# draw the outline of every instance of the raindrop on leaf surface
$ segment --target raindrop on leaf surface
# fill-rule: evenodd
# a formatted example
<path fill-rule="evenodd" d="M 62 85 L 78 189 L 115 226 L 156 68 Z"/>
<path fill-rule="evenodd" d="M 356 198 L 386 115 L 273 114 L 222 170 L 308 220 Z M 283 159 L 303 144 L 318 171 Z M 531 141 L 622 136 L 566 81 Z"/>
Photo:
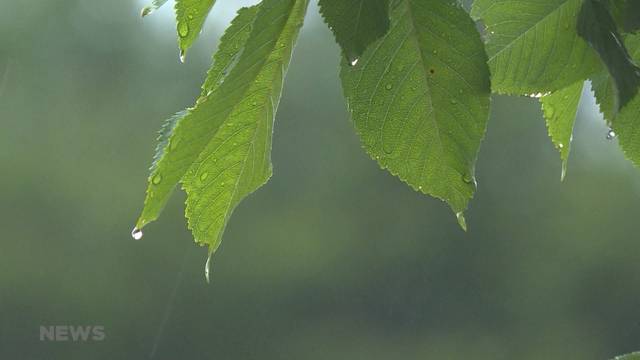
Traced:
<path fill-rule="evenodd" d="M 617 136 L 616 132 L 613 129 L 609 129 L 606 135 L 606 139 L 608 140 L 612 140 L 616 138 Z"/>
<path fill-rule="evenodd" d="M 178 26 L 178 33 L 180 37 L 187 37 L 189 33 L 189 26 L 186 21 L 185 23 L 183 20 L 183 22 L 179 22 L 177 26 Z"/>
<path fill-rule="evenodd" d="M 162 176 L 159 174 L 157 174 L 153 176 L 151 182 L 152 180 L 152 184 L 157 185 L 162 181 Z"/>

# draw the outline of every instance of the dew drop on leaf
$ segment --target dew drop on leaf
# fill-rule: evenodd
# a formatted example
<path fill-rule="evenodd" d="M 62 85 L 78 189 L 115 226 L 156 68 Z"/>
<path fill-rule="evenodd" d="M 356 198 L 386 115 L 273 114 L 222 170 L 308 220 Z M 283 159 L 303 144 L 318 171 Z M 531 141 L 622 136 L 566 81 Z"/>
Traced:
<path fill-rule="evenodd" d="M 359 60 L 358 58 L 355 58 L 351 60 L 350 61 L 349 63 L 351 67 L 356 66 Z"/>
<path fill-rule="evenodd" d="M 207 178 L 208 176 L 208 172 L 205 172 L 200 175 L 200 180 L 204 182 Z"/>
<path fill-rule="evenodd" d="M 143 234 L 142 230 L 141 230 L 136 227 L 135 226 L 131 233 L 131 237 L 132 236 L 134 240 L 138 240 L 142 239 L 143 235 Z"/>
<path fill-rule="evenodd" d="M 159 174 L 157 174 L 153 176 L 151 182 L 155 185 L 161 184 L 160 183 L 162 180 L 162 176 Z"/>
<path fill-rule="evenodd" d="M 388 90 L 390 90 L 394 87 L 390 84 L 387 84 L 385 88 Z"/>
<path fill-rule="evenodd" d="M 617 136 L 617 135 L 613 129 L 609 129 L 606 135 L 606 139 L 608 140 L 612 140 L 616 138 Z"/>
<path fill-rule="evenodd" d="M 178 23 L 178 33 L 180 37 L 187 37 L 189 33 L 189 25 L 187 24 L 188 23 L 183 21 Z"/>

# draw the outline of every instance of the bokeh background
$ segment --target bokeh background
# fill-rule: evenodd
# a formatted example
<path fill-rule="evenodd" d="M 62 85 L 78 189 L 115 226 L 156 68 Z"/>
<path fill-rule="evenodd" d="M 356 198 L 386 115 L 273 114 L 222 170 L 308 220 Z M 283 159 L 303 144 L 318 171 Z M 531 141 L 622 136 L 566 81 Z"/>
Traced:
<path fill-rule="evenodd" d="M 159 221 L 147 227 L 143 241 L 133 241 L 129 233 L 141 207 L 157 130 L 165 118 L 193 103 L 222 32 L 238 8 L 256 1 L 219 0 L 186 64 L 179 64 L 171 3 L 142 21 L 139 16 L 142 0 L 25 0 L 3 1 L 0 7 L 0 359 L 377 359 L 604 359 L 640 348 L 640 245 L 637 232 L 640 210 L 640 172 L 625 159 L 616 142 L 604 139 L 607 129 L 587 90 L 581 104 L 567 179 L 561 184 L 559 156 L 548 138 L 536 99 L 495 97 L 489 128 L 476 166 L 479 188 L 467 214 L 469 233 L 462 232 L 447 205 L 414 192 L 380 168 L 362 150 L 348 118 L 338 79 L 339 51 L 313 3 L 294 56 L 276 123 L 273 154 L 275 176 L 267 185 L 240 205 L 232 218 L 213 264 L 212 284 L 206 285 L 203 274 L 207 250 L 194 245 L 182 214 L 183 195 L 177 192 Z M 107 339 L 101 342 L 40 342 L 40 325 L 104 325 Z"/>

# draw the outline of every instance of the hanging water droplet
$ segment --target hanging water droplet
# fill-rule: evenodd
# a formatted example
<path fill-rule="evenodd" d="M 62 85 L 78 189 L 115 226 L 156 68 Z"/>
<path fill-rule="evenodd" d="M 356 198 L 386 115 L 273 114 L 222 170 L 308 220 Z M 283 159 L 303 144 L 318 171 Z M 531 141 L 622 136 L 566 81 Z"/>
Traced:
<path fill-rule="evenodd" d="M 162 178 L 161 174 L 158 173 L 152 177 L 152 184 L 157 185 L 161 183 L 162 179 Z"/>
<path fill-rule="evenodd" d="M 561 182 L 563 182 L 566 176 L 567 170 L 567 161 L 565 160 L 564 159 L 562 163 L 561 174 Z"/>
<path fill-rule="evenodd" d="M 189 32 L 189 26 L 187 22 L 182 21 L 178 23 L 178 32 L 179 36 L 184 38 L 184 37 L 188 36 Z"/>
<path fill-rule="evenodd" d="M 357 65 L 357 64 L 359 60 L 358 58 L 355 58 L 351 60 L 350 63 L 350 64 L 352 67 Z"/>
<path fill-rule="evenodd" d="M 387 84 L 385 88 L 388 90 L 391 90 L 393 87 L 393 85 L 389 84 Z"/>
<path fill-rule="evenodd" d="M 138 240 L 142 239 L 143 235 L 143 234 L 142 230 L 137 228 L 138 227 L 134 227 L 134 228 L 131 233 L 131 237 L 132 236 L 134 240 Z"/>
<path fill-rule="evenodd" d="M 179 58 L 181 63 L 185 63 L 186 59 L 186 53 L 184 49 L 181 49 L 179 54 Z"/>
<path fill-rule="evenodd" d="M 617 136 L 616 132 L 612 129 L 610 128 L 607 133 L 606 135 L 606 139 L 608 140 L 612 140 L 616 138 Z"/>
<path fill-rule="evenodd" d="M 206 282 L 209 283 L 210 283 L 210 267 L 211 255 L 210 253 L 205 264 L 205 274 Z"/>

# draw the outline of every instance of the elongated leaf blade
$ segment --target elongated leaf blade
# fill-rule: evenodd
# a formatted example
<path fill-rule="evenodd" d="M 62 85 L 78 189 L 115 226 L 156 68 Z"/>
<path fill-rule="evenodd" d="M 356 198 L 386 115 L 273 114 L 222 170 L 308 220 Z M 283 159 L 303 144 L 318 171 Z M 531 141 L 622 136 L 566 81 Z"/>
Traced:
<path fill-rule="evenodd" d="M 540 101 L 542 105 L 543 113 L 547 126 L 549 135 L 555 147 L 560 153 L 562 164 L 561 180 L 565 178 L 570 149 L 574 125 L 578 107 L 583 89 L 583 81 L 580 81 L 575 84 L 542 97 Z"/>
<path fill-rule="evenodd" d="M 492 77 L 492 87 L 495 92 L 514 95 L 546 93 L 561 89 L 571 85 L 580 80 L 585 79 L 597 69 L 599 62 L 596 54 L 576 32 L 577 16 L 583 0 L 475 0 L 472 9 L 472 17 L 483 21 L 486 27 L 486 43 Z"/>
<path fill-rule="evenodd" d="M 485 131 L 489 112 L 490 92 L 489 72 L 482 42 L 473 22 L 464 10 L 447 0 L 395 0 L 391 6 L 391 27 L 388 33 L 367 49 L 355 67 L 343 61 L 341 76 L 344 90 L 355 126 L 366 150 L 379 164 L 417 190 L 446 201 L 458 215 L 462 226 L 465 220 L 461 216 L 476 188 L 474 170 L 478 150 Z"/>
<path fill-rule="evenodd" d="M 273 123 L 281 94 L 284 77 L 309 0 L 264 0 L 258 10 L 247 10 L 239 14 L 221 45 L 220 66 L 214 66 L 208 78 L 221 78 L 215 69 L 227 69 L 228 73 L 221 82 L 209 87 L 205 86 L 208 94 L 201 97 L 196 105 L 177 123 L 170 138 L 168 146 L 151 178 L 145 208 L 138 224 L 139 229 L 158 214 L 172 187 L 179 181 L 187 194 L 186 211 L 189 226 L 197 243 L 208 246 L 211 255 L 220 244 L 223 231 L 232 212 L 242 199 L 262 185 L 268 180 L 272 173 L 270 159 Z M 238 45 L 231 34 L 241 34 L 249 23 L 254 24 L 237 61 L 226 51 Z M 155 176 L 161 176 L 161 181 L 154 181 Z"/>
<path fill-rule="evenodd" d="M 187 51 L 195 41 L 199 35 L 206 19 L 216 0 L 176 0 L 175 6 L 176 14 L 176 22 L 181 58 L 183 62 Z"/>
<path fill-rule="evenodd" d="M 337 42 L 341 46 L 343 53 L 350 62 L 356 62 L 368 46 L 387 32 L 389 27 L 389 16 L 388 12 L 389 4 L 389 0 L 319 0 L 320 10 L 325 20 L 333 32 Z"/>
<path fill-rule="evenodd" d="M 608 8 L 598 0 L 585 0 L 579 15 L 578 26 L 578 34 L 582 37 L 597 51 L 611 76 L 615 85 L 614 111 L 616 111 L 627 104 L 637 94 L 640 83 L 640 69 L 634 63 L 624 44 L 623 40 L 611 15 Z"/>
<path fill-rule="evenodd" d="M 197 103 L 195 108 L 186 110 L 178 117 L 172 117 L 161 129 L 159 141 L 148 182 L 147 193 L 143 210 L 135 226 L 140 229 L 150 222 L 156 220 L 164 207 L 176 185 L 184 175 L 191 164 L 203 150 L 209 139 L 213 136 L 220 126 L 220 121 L 210 114 L 204 113 Z M 245 47 L 246 42 L 229 41 L 237 38 L 230 35 L 243 31 L 251 30 L 258 10 L 258 5 L 251 8 L 241 9 L 239 13 L 223 36 L 218 50 L 214 58 L 214 62 L 203 87 L 210 96 L 215 84 L 222 80 L 224 68 L 230 70 L 233 64 L 233 57 L 225 54 L 232 54 Z"/>

